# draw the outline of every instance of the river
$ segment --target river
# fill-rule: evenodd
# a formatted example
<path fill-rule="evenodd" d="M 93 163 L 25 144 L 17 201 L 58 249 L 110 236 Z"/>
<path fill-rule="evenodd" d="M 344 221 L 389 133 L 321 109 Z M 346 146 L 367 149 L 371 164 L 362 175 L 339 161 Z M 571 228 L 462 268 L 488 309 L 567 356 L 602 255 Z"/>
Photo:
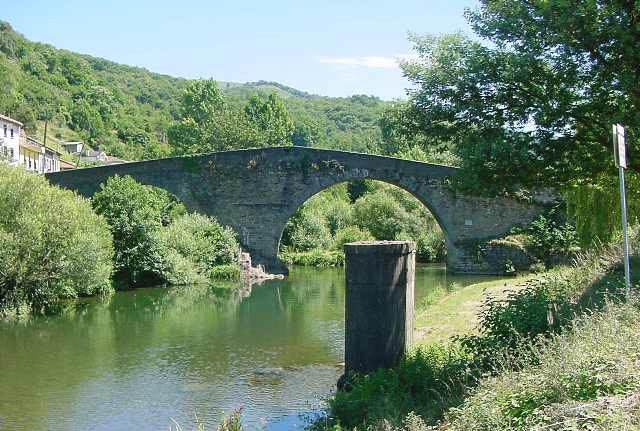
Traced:
<path fill-rule="evenodd" d="M 302 429 L 310 412 L 317 412 L 323 408 L 322 400 L 331 394 L 342 371 L 344 339 L 344 273 L 342 269 L 293 268 L 288 279 L 268 281 L 248 289 L 185 287 L 171 289 L 153 288 L 120 292 L 106 300 L 85 300 L 64 310 L 59 315 L 18 322 L 0 322 L 0 429 L 23 430 L 166 430 L 176 422 L 186 430 L 192 429 L 195 416 L 212 431 L 224 414 L 241 407 L 245 428 L 275 430 Z M 454 283 L 461 286 L 479 281 L 481 277 L 448 275 L 442 266 L 418 266 L 416 276 L 416 304 L 432 289 Z"/>

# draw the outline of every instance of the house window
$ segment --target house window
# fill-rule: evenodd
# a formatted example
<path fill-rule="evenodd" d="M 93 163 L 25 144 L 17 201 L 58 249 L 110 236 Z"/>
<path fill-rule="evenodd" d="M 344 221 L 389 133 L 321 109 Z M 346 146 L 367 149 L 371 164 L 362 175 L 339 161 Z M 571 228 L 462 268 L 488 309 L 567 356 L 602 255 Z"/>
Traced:
<path fill-rule="evenodd" d="M 14 136 L 14 130 L 12 127 L 10 131 L 11 138 L 15 137 Z"/>
<path fill-rule="evenodd" d="M 5 123 L 4 128 L 4 137 L 7 137 L 7 126 Z"/>

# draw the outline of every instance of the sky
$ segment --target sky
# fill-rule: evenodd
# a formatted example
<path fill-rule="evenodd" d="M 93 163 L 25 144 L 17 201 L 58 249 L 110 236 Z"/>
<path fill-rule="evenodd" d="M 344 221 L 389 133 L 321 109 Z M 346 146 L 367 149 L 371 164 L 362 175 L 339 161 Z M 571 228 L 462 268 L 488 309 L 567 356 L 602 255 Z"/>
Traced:
<path fill-rule="evenodd" d="M 458 31 L 471 33 L 463 15 L 465 8 L 475 8 L 478 0 L 325 0 L 321 1 L 289 0 L 244 0 L 226 1 L 184 0 L 18 0 L 0 12 L 0 19 L 7 21 L 18 31 L 30 39 L 73 51 L 105 58 L 120 63 L 143 67 L 155 72 L 186 78 L 212 78 L 223 81 L 244 82 L 263 80 L 279 82 L 310 93 L 331 96 L 347 96 L 355 94 L 370 94 L 389 100 L 403 97 L 410 84 L 402 75 L 396 60 L 412 55 L 412 45 L 407 39 L 408 32 L 436 34 Z"/>

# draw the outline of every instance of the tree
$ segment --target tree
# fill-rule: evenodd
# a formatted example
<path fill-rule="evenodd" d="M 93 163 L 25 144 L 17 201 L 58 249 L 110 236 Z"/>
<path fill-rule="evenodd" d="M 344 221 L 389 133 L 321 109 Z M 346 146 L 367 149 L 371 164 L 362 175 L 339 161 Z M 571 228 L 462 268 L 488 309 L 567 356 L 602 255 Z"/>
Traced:
<path fill-rule="evenodd" d="M 119 287 L 130 287 L 143 284 L 151 284 L 163 281 L 162 274 L 164 270 L 163 249 L 159 236 L 161 229 L 169 224 L 180 214 L 185 212 L 183 205 L 165 191 L 137 182 L 129 176 L 121 177 L 116 176 L 109 178 L 92 199 L 93 209 L 105 218 L 112 233 L 115 251 L 115 272 L 114 277 Z"/>
<path fill-rule="evenodd" d="M 412 107 L 411 120 L 417 120 L 421 131 L 436 140 L 448 140 L 462 160 L 466 185 L 493 184 L 496 191 L 507 190 L 515 185 L 554 185 L 589 181 L 611 170 L 610 128 L 612 123 L 618 122 L 628 126 L 631 168 L 640 173 L 638 130 L 640 126 L 640 88 L 637 84 L 640 77 L 640 3 L 629 0 L 587 0 L 577 1 L 555 0 L 482 0 L 479 10 L 467 13 L 467 17 L 481 43 L 457 34 L 441 36 L 411 36 L 419 59 L 403 63 L 404 73 L 417 87 L 409 93 Z M 426 146 L 438 145 L 424 140 Z"/>
<path fill-rule="evenodd" d="M 280 146 L 291 145 L 291 135 L 293 131 L 293 124 L 286 107 L 282 101 L 273 93 L 268 96 L 266 101 L 261 100 L 257 95 L 253 95 L 245 107 L 244 111 L 249 123 L 259 130 L 263 136 L 264 141 L 264 146 Z"/>
<path fill-rule="evenodd" d="M 179 154 L 188 154 L 247 148 L 255 148 L 271 146 L 290 145 L 290 138 L 293 126 L 287 110 L 282 101 L 271 94 L 265 102 L 255 95 L 251 98 L 242 111 L 233 108 L 226 103 L 214 80 L 198 80 L 189 84 L 181 100 L 180 111 L 181 119 L 169 128 L 168 134 L 171 143 Z"/>
<path fill-rule="evenodd" d="M 25 306 L 36 313 L 56 306 L 69 299 L 87 295 L 108 294 L 112 292 L 111 281 L 113 246 L 111 236 L 105 220 L 94 213 L 88 201 L 67 190 L 51 186 L 44 177 L 32 175 L 23 169 L 0 163 L 0 315 Z"/>

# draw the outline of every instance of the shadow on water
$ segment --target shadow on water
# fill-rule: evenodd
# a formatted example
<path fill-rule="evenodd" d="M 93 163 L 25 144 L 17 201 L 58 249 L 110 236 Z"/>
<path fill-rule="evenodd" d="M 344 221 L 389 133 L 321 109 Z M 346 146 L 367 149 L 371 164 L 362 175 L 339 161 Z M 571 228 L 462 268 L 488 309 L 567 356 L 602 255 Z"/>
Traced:
<path fill-rule="evenodd" d="M 248 429 L 267 429 L 274 430 L 302 428 L 306 422 L 299 414 L 314 414 L 323 408 L 322 400 L 332 392 L 342 371 L 344 340 L 344 272 L 340 269 L 295 268 L 287 280 L 270 280 L 247 289 L 191 286 L 170 289 L 154 288 L 120 292 L 106 300 L 86 300 L 65 309 L 60 315 L 35 318 L 27 322 L 0 322 L 0 425 L 10 429 L 93 430 L 130 429 L 149 430 L 168 429 L 172 418 L 188 430 L 195 414 L 212 430 L 224 414 L 243 406 L 243 420 Z M 431 289 L 454 282 L 464 285 L 477 281 L 477 277 L 451 277 L 440 267 L 419 267 L 416 278 L 416 296 L 418 301 Z"/>

